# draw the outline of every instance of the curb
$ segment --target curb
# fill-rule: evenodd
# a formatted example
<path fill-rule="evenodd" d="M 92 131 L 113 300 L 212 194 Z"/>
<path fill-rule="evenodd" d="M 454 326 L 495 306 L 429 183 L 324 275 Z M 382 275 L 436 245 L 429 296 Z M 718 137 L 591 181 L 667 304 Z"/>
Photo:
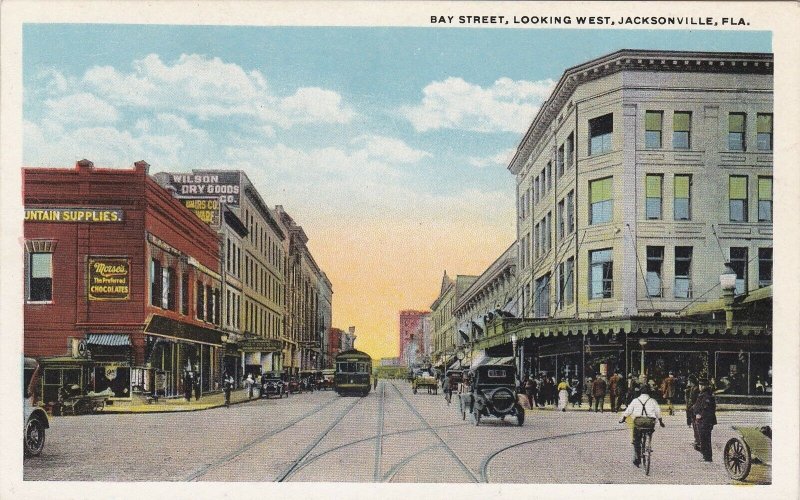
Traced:
<path fill-rule="evenodd" d="M 179 409 L 164 409 L 140 411 L 133 410 L 111 411 L 102 411 L 96 414 L 98 415 L 133 414 L 159 414 L 170 413 L 193 412 L 201 411 L 223 407 L 225 406 L 224 402 L 222 403 L 215 403 L 200 407 Z M 262 398 L 255 398 L 251 399 L 246 399 L 238 401 L 232 401 L 229 406 L 245 403 L 257 401 Z"/>

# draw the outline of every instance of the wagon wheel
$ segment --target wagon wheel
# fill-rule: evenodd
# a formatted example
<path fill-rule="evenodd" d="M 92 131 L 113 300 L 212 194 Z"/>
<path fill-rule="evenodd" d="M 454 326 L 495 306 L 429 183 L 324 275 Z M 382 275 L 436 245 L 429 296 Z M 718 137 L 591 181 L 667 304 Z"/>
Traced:
<path fill-rule="evenodd" d="M 749 474 L 752 462 L 751 451 L 746 442 L 739 438 L 735 437 L 730 439 L 726 444 L 724 448 L 724 461 L 726 470 L 730 478 L 741 481 L 745 479 Z"/>

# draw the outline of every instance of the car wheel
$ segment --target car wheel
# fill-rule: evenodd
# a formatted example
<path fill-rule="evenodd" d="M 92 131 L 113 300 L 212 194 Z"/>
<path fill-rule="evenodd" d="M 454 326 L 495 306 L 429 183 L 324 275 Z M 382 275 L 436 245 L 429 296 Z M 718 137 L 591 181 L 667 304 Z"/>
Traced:
<path fill-rule="evenodd" d="M 45 428 L 42 422 L 36 418 L 32 418 L 28 420 L 25 428 L 24 441 L 24 446 L 25 456 L 37 456 L 42 452 L 45 441 Z"/>

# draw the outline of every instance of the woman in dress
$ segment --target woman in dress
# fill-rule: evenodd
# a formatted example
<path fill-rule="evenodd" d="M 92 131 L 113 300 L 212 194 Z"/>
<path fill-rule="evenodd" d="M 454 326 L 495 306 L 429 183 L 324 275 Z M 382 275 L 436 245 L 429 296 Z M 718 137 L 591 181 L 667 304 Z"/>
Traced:
<path fill-rule="evenodd" d="M 565 413 L 568 402 L 570 386 L 563 377 L 561 380 L 557 387 L 558 391 L 558 409 Z"/>

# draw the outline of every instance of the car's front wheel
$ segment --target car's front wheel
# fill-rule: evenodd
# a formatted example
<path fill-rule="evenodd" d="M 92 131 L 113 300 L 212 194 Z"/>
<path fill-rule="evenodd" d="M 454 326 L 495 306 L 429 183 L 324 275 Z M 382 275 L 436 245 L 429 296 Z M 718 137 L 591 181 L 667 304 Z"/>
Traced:
<path fill-rule="evenodd" d="M 45 428 L 42 422 L 36 418 L 32 418 L 28 420 L 25 428 L 24 441 L 24 450 L 26 456 L 37 456 L 42 452 L 45 441 Z"/>

